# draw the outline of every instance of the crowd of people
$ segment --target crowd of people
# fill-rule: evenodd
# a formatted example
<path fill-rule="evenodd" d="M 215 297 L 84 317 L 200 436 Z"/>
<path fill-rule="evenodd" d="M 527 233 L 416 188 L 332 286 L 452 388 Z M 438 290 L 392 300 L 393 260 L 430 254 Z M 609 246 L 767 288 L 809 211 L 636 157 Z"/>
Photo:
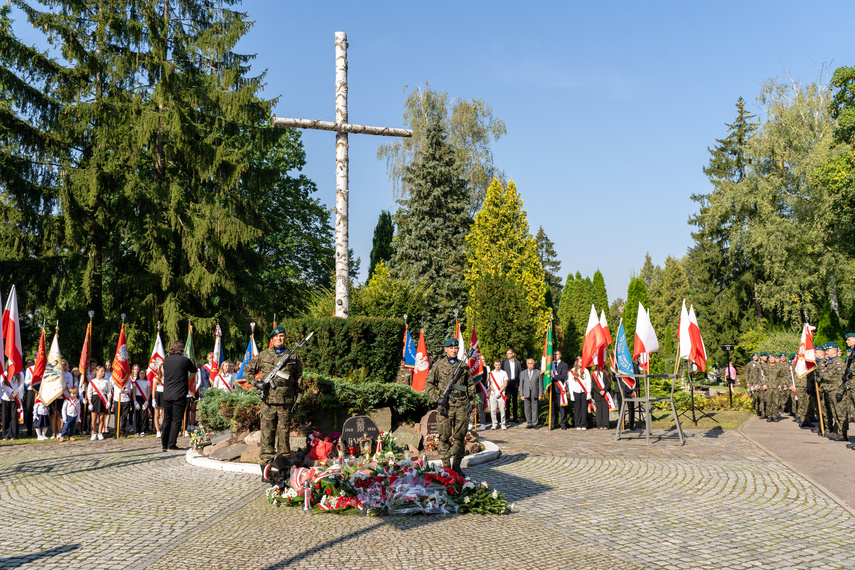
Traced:
<path fill-rule="evenodd" d="M 155 370 L 134 363 L 123 387 L 113 380 L 112 362 L 108 360 L 102 364 L 92 360 L 83 375 L 77 367 L 70 369 L 67 360 L 61 360 L 63 375 L 63 390 L 61 395 L 51 402 L 43 403 L 37 390 L 32 388 L 35 361 L 29 359 L 24 371 L 6 381 L 5 375 L 0 380 L 2 395 L 2 428 L 3 440 L 14 440 L 24 435 L 42 440 L 74 441 L 77 436 L 88 436 L 92 441 L 105 439 L 112 423 L 115 434 L 143 437 L 150 433 L 162 438 L 164 381 L 162 365 Z M 231 391 L 235 388 L 237 365 L 227 361 L 222 363 L 215 369 L 212 363 L 214 354 L 209 352 L 206 364 L 200 368 L 194 379 L 189 381 L 186 396 L 182 401 L 181 428 L 186 436 L 195 429 L 198 403 L 210 387 Z"/>
<path fill-rule="evenodd" d="M 855 445 L 848 442 L 848 421 L 855 411 L 855 387 L 850 379 L 855 359 L 855 333 L 849 332 L 845 336 L 848 355 L 835 343 L 831 342 L 815 347 L 816 366 L 800 376 L 795 369 L 797 361 L 795 354 L 770 354 L 766 352 L 754 353 L 743 371 L 747 389 L 752 398 L 757 415 L 771 423 L 779 421 L 782 413 L 790 413 L 796 418 L 799 426 L 832 440 L 846 442 L 849 449 L 855 449 Z"/>

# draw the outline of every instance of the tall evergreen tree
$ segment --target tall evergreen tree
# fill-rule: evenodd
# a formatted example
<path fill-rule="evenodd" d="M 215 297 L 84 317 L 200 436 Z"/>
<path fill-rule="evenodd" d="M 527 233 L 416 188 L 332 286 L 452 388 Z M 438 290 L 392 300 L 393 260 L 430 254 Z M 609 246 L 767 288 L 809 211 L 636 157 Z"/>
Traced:
<path fill-rule="evenodd" d="M 558 259 L 554 247 L 554 243 L 550 240 L 541 225 L 535 237 L 538 258 L 544 270 L 544 282 L 551 292 L 552 302 L 552 306 L 560 306 L 560 302 L 562 287 L 561 278 L 558 276 L 561 268 L 561 263 Z"/>
<path fill-rule="evenodd" d="M 380 262 L 388 262 L 392 257 L 394 253 L 393 244 L 394 230 L 391 213 L 383 209 L 380 213 L 378 221 L 374 231 L 368 276 L 369 281 L 374 273 L 376 265 Z"/>
<path fill-rule="evenodd" d="M 460 321 L 464 319 L 468 300 L 464 273 L 466 269 L 465 237 L 469 230 L 471 219 L 468 214 L 468 188 L 455 153 L 448 143 L 440 115 L 434 113 L 429 123 L 422 148 L 406 171 L 405 178 L 409 191 L 408 197 L 399 201 L 400 207 L 394 218 L 398 230 L 395 240 L 395 255 L 390 265 L 390 272 L 393 277 L 404 279 L 416 286 L 426 285 L 429 291 L 423 320 L 428 351 L 435 355 L 441 354 L 442 342 L 453 332 L 455 307 L 460 310 Z M 418 317 L 414 314 L 412 323 L 418 323 Z"/>
<path fill-rule="evenodd" d="M 529 232 L 527 217 L 522 200 L 512 180 L 505 186 L 495 179 L 487 191 L 483 207 L 476 215 L 471 231 L 466 237 L 467 255 L 466 282 L 470 292 L 469 318 L 475 320 L 483 350 L 497 357 L 509 344 L 511 339 L 493 336 L 487 330 L 501 330 L 485 321 L 490 317 L 506 320 L 510 314 L 523 339 L 530 339 L 521 344 L 517 343 L 516 350 L 521 354 L 534 355 L 537 339 L 545 333 L 549 316 L 545 302 L 544 270 L 538 258 L 536 242 Z M 507 297 L 516 303 L 513 307 L 495 307 L 497 300 L 481 295 L 474 295 L 474 290 L 485 291 L 486 287 L 479 287 L 480 281 L 494 281 L 499 276 L 507 277 L 502 283 L 517 290 L 516 295 Z"/>
<path fill-rule="evenodd" d="M 602 273 L 597 269 L 593 277 L 594 297 L 594 304 L 596 307 L 599 315 L 600 311 L 604 312 L 607 322 L 608 322 L 610 314 L 610 310 L 608 302 L 608 297 L 604 280 Z"/>

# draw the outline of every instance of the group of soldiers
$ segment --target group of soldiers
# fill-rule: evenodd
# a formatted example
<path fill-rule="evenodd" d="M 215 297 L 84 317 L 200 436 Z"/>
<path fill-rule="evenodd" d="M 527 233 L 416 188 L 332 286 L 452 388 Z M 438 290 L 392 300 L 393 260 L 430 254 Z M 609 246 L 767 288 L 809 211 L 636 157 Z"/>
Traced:
<path fill-rule="evenodd" d="M 849 449 L 855 449 L 855 444 L 848 443 L 848 424 L 850 416 L 855 412 L 855 387 L 850 378 L 855 369 L 855 332 L 845 334 L 848 356 L 834 341 L 815 347 L 816 366 L 801 377 L 793 371 L 797 355 L 755 353 L 745 367 L 746 386 L 759 416 L 770 422 L 779 421 L 781 412 L 788 411 L 796 417 L 801 428 L 808 429 L 834 441 L 845 441 Z"/>

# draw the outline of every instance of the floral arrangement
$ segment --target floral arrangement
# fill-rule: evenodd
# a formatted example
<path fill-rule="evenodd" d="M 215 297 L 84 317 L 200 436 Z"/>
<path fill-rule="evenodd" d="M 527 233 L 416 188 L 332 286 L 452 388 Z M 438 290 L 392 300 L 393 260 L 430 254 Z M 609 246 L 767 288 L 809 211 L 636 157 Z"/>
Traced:
<path fill-rule="evenodd" d="M 204 427 L 198 426 L 195 431 L 194 431 L 190 441 L 191 446 L 195 449 L 204 443 L 210 443 L 211 432 L 207 431 Z"/>
<path fill-rule="evenodd" d="M 477 482 L 461 477 L 451 469 L 430 464 L 421 459 L 412 460 L 402 453 L 389 433 L 381 432 L 371 457 L 348 457 L 344 460 L 325 460 L 310 468 L 302 467 L 292 469 L 288 485 L 282 488 L 275 486 L 267 490 L 268 504 L 300 506 L 305 504 L 305 492 L 310 493 L 308 505 L 312 510 L 337 512 L 360 511 L 372 514 L 387 513 L 391 515 L 472 513 L 487 514 L 503 514 L 512 512 L 513 505 L 509 505 L 502 494 L 492 488 L 485 482 Z M 335 441 L 337 437 L 322 438 L 320 433 L 315 432 L 308 437 L 313 450 Z"/>

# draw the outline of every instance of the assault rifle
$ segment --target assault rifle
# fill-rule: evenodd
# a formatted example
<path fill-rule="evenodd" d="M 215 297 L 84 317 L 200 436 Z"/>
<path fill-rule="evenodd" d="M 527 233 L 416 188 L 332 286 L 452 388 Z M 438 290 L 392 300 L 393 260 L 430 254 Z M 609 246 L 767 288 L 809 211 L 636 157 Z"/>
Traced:
<path fill-rule="evenodd" d="M 469 359 L 477 354 L 477 352 L 474 348 L 470 348 L 465 358 L 460 360 L 453 370 L 451 379 L 445 388 L 441 397 L 437 402 L 439 414 L 444 417 L 448 417 L 448 409 L 449 401 L 455 403 L 454 399 L 450 397 L 450 393 L 463 371 L 462 365 L 469 369 Z"/>
<path fill-rule="evenodd" d="M 292 357 L 297 350 L 305 345 L 314 334 L 315 331 L 313 331 L 292 349 L 281 357 L 262 381 L 256 383 L 255 387 L 259 397 L 263 398 L 270 389 L 274 389 L 278 387 L 276 378 L 282 374 L 280 371 Z"/>

